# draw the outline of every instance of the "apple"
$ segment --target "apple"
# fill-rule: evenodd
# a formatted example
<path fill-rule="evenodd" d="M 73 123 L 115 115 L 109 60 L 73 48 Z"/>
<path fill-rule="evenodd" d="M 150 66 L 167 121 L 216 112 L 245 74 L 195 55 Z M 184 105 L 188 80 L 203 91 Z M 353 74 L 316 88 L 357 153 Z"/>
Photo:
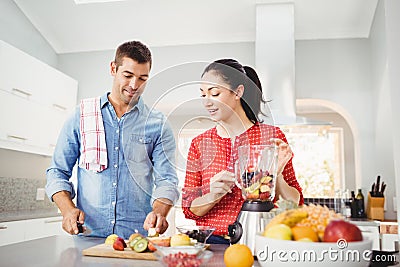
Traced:
<path fill-rule="evenodd" d="M 347 242 L 362 241 L 363 239 L 361 231 L 357 226 L 349 222 L 342 220 L 332 220 L 326 227 L 324 233 L 323 241 L 326 242 L 336 242 L 340 239 L 343 239 L 347 241 Z"/>
<path fill-rule="evenodd" d="M 284 224 L 275 224 L 265 230 L 263 234 L 265 237 L 282 240 L 291 240 L 292 238 L 292 233 L 291 229 L 288 225 Z"/>

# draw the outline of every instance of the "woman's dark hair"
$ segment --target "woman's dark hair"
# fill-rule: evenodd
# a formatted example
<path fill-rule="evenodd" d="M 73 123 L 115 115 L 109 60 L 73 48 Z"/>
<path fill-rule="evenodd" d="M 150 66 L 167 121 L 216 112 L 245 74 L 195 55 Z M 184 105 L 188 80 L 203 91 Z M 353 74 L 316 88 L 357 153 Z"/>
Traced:
<path fill-rule="evenodd" d="M 257 74 L 255 70 L 248 66 L 242 66 L 237 60 L 233 59 L 221 59 L 213 62 L 207 66 L 203 72 L 202 76 L 203 78 L 204 74 L 210 71 L 214 71 L 218 75 L 234 90 L 241 84 L 244 86 L 244 93 L 240 101 L 246 115 L 252 123 L 260 122 L 258 114 L 262 113 L 261 110 L 261 104 L 265 102 L 263 99 L 261 83 Z"/>

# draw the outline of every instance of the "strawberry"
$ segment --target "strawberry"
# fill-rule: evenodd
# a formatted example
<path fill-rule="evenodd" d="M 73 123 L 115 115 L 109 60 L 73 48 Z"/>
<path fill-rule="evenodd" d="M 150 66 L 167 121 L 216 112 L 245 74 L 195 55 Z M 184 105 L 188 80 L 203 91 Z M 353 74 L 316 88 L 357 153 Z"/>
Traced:
<path fill-rule="evenodd" d="M 126 242 L 125 241 L 122 237 L 117 237 L 117 239 L 121 241 L 123 244 L 124 248 L 128 247 L 127 246 Z"/>
<path fill-rule="evenodd" d="M 122 238 L 118 237 L 113 244 L 113 248 L 116 250 L 123 251 L 126 246 L 126 244 L 124 240 Z"/>

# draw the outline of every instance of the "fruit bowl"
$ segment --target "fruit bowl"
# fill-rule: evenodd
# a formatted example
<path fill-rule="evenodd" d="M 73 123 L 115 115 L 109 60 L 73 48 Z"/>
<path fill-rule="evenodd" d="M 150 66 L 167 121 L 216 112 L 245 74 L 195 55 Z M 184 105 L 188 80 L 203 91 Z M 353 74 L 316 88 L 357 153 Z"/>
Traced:
<path fill-rule="evenodd" d="M 326 267 L 331 266 L 360 267 L 368 266 L 372 247 L 372 240 L 366 239 L 356 242 L 347 242 L 342 239 L 337 242 L 304 242 L 288 240 L 281 240 L 269 238 L 262 235 L 262 233 L 257 233 L 255 241 L 256 254 L 259 264 L 263 267 L 272 266 L 276 267 L 283 266 L 295 266 L 299 267 L 318 266 L 322 266 Z"/>
<path fill-rule="evenodd" d="M 162 265 L 166 267 L 185 266 L 198 267 L 203 266 L 207 266 L 208 261 L 213 257 L 213 252 L 206 250 L 204 245 L 198 245 L 194 246 L 184 246 L 166 247 L 156 246 L 157 250 L 153 253 L 157 259 Z"/>
<path fill-rule="evenodd" d="M 215 230 L 215 228 L 210 226 L 203 226 L 187 225 L 183 225 L 185 226 L 180 226 L 176 227 L 179 232 L 187 235 L 191 238 L 195 240 L 199 243 L 203 243 L 205 244 L 207 240 L 210 236 Z"/>

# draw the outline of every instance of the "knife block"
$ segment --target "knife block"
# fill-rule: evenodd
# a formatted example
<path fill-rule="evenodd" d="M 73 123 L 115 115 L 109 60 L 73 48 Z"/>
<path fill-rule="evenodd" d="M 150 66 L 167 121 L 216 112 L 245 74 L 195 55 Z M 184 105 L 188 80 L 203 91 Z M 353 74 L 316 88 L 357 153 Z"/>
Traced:
<path fill-rule="evenodd" d="M 367 207 L 367 217 L 370 219 L 380 220 L 384 220 L 384 206 L 385 198 L 383 197 L 372 197 L 369 192 L 368 194 Z"/>

